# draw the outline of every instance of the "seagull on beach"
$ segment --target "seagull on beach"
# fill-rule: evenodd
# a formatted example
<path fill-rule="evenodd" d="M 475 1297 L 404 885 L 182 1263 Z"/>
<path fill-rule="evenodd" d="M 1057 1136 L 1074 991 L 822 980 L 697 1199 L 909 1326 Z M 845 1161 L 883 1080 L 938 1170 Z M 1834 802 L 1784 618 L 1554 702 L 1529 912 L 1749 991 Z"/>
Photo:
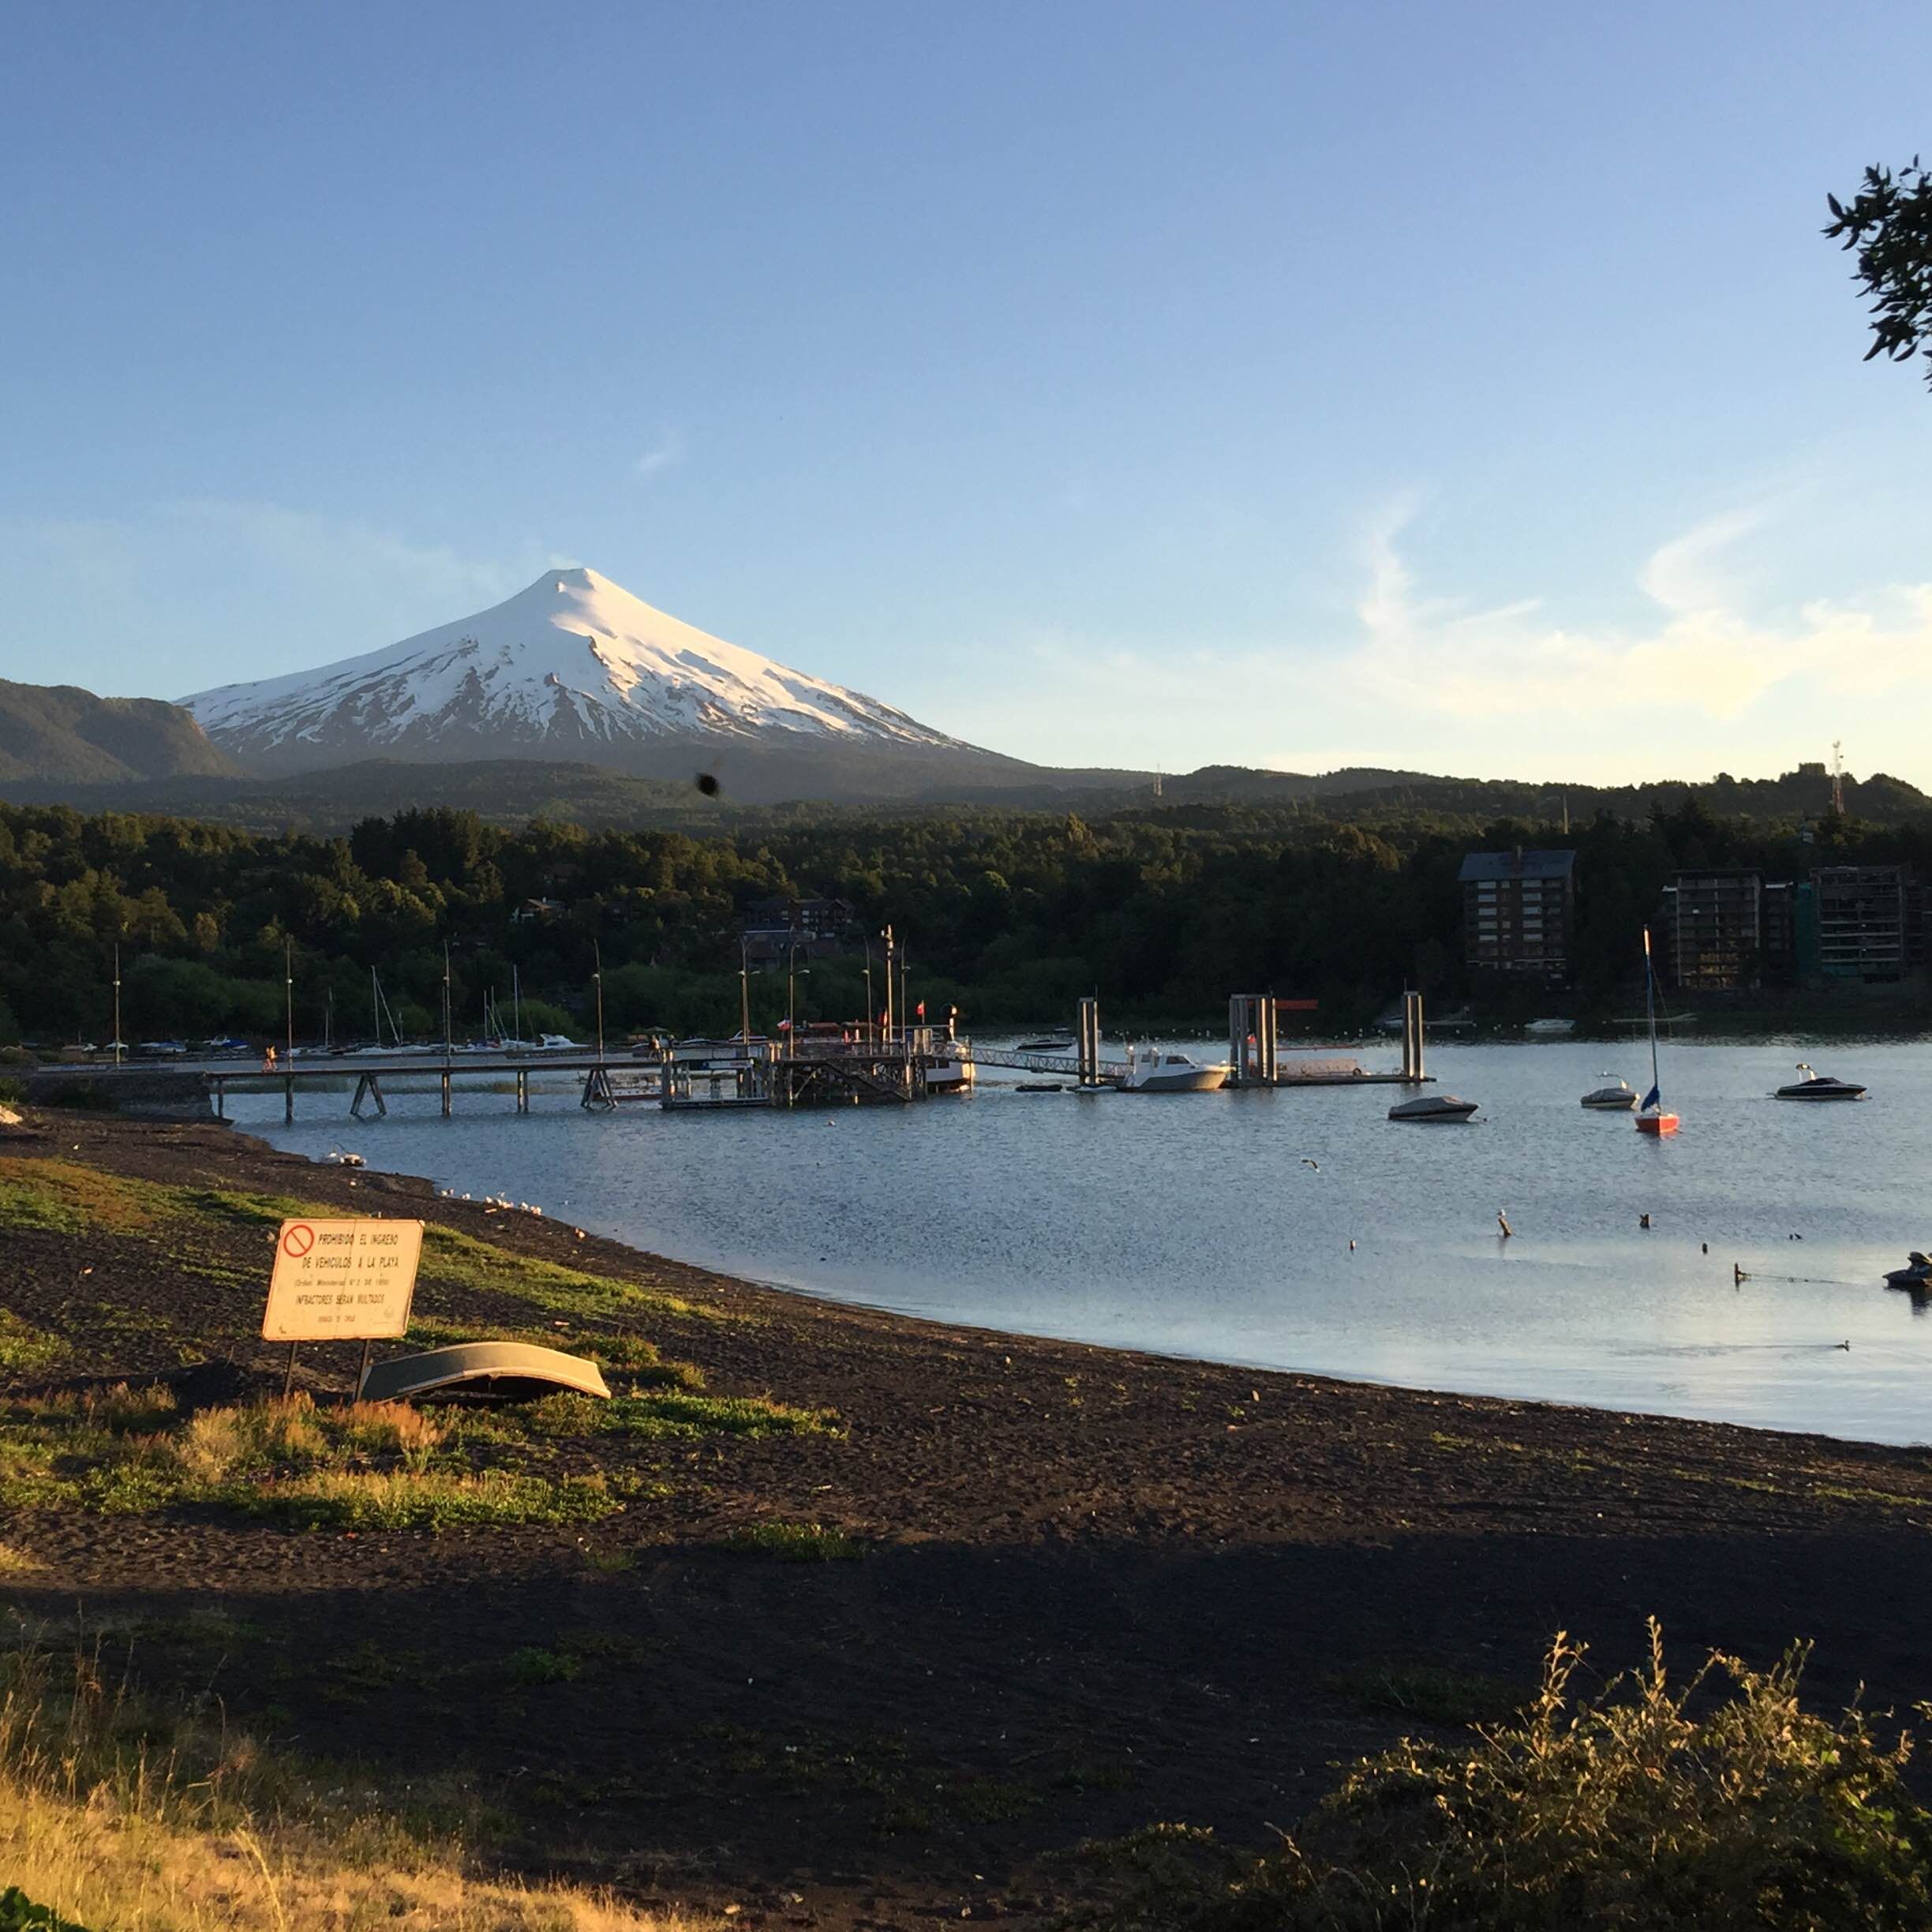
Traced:
<path fill-rule="evenodd" d="M 1513 1230 L 1507 1219 L 1506 1209 L 1499 1209 L 1497 1219 L 1501 1237 L 1504 1238 L 1513 1237 Z"/>
<path fill-rule="evenodd" d="M 1319 1163 L 1310 1157 L 1301 1157 L 1301 1163 L 1318 1172 L 1320 1171 Z"/>

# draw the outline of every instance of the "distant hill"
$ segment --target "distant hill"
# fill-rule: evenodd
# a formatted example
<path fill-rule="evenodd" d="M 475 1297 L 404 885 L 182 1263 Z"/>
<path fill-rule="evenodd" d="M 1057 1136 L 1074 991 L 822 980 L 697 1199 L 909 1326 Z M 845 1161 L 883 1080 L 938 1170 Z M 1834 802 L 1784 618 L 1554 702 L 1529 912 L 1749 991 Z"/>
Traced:
<path fill-rule="evenodd" d="M 242 767 L 211 743 L 190 713 L 178 706 L 148 698 L 103 698 L 73 687 L 32 685 L 0 680 L 0 785 L 115 785 L 182 777 L 212 778 L 240 776 Z"/>
<path fill-rule="evenodd" d="M 1572 826 L 1581 826 L 1599 811 L 1639 822 L 1695 794 L 1714 814 L 1769 824 L 1821 819 L 1830 808 L 1830 779 L 1821 771 L 1799 771 L 1776 779 L 1676 783 L 1612 788 L 1440 777 L 1372 768 L 1301 775 L 1219 766 L 1163 777 L 1158 797 L 1152 774 L 1039 770 L 1036 781 L 1012 785 L 938 785 L 934 795 L 889 796 L 867 802 L 811 798 L 775 805 L 739 795 L 728 783 L 710 795 L 691 781 L 642 777 L 591 764 L 510 759 L 434 764 L 380 759 L 272 778 L 181 775 L 147 783 L 66 783 L 0 779 L 0 799 L 176 816 L 260 831 L 342 832 L 360 819 L 432 805 L 472 811 L 491 824 L 516 827 L 538 817 L 587 826 L 707 831 L 758 822 L 942 815 L 964 810 L 1050 811 L 1210 823 L 1243 810 L 1374 826 L 1428 818 L 1471 834 L 1502 819 L 1544 827 L 1558 823 L 1567 805 Z M 1932 812 L 1932 799 L 1907 783 L 1880 774 L 1846 783 L 1846 807 L 1853 817 L 1886 826 Z"/>

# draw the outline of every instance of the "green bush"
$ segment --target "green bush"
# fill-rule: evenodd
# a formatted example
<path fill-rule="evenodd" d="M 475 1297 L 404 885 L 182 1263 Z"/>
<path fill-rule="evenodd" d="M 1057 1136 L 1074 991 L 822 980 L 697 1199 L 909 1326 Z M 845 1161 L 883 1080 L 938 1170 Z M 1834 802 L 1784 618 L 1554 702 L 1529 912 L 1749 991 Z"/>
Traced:
<path fill-rule="evenodd" d="M 9 1887 L 0 1895 L 0 1932 L 87 1932 L 87 1929 L 57 1915 L 51 1908 L 30 1900 L 17 1887 Z"/>
<path fill-rule="evenodd" d="M 1753 1932 L 1932 1927 L 1932 1820 L 1903 1784 L 1910 1740 L 1882 1746 L 1855 1709 L 1834 1723 L 1802 1709 L 1797 1691 L 1808 1647 L 1798 1645 L 1766 1673 L 1716 1653 L 1680 1690 L 1669 1687 L 1655 1623 L 1649 1663 L 1593 1701 L 1571 1704 L 1567 1687 L 1583 1651 L 1559 1634 L 1548 1656 L 1541 1691 L 1521 1720 L 1451 1746 L 1410 1741 L 1357 1765 L 1280 1851 L 1259 1859 L 1226 1853 L 1204 1832 L 1158 1825 L 1109 1850 L 1119 1862 L 1118 1892 L 1089 1921 L 1149 1932 L 1380 1932 L 1426 1926 L 1438 1932 L 1549 1932 L 1549 1928 L 1627 1927 L 1636 1932 Z"/>

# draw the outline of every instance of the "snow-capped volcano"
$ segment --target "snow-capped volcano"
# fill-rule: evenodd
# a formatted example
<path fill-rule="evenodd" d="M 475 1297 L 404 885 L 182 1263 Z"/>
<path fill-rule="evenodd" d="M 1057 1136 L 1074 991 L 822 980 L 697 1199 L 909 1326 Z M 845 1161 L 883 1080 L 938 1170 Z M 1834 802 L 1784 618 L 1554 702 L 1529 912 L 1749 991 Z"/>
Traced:
<path fill-rule="evenodd" d="M 550 571 L 522 592 L 484 612 L 312 672 L 202 691 L 181 700 L 217 745 L 260 770 L 289 772 L 380 756 L 440 761 L 495 758 L 571 759 L 669 776 L 706 750 L 779 751 L 791 755 L 871 748 L 949 763 L 958 758 L 1009 763 L 923 726 L 890 706 L 718 639 L 651 607 L 593 570 Z"/>

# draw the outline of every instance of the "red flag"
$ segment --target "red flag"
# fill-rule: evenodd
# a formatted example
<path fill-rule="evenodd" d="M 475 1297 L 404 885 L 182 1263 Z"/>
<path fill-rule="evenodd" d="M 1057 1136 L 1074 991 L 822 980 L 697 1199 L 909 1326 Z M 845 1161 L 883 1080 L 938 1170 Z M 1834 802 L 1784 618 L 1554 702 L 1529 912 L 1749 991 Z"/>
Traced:
<path fill-rule="evenodd" d="M 915 1010 L 917 1017 L 923 1020 L 926 1016 L 926 1005 L 923 998 L 916 1005 Z"/>

